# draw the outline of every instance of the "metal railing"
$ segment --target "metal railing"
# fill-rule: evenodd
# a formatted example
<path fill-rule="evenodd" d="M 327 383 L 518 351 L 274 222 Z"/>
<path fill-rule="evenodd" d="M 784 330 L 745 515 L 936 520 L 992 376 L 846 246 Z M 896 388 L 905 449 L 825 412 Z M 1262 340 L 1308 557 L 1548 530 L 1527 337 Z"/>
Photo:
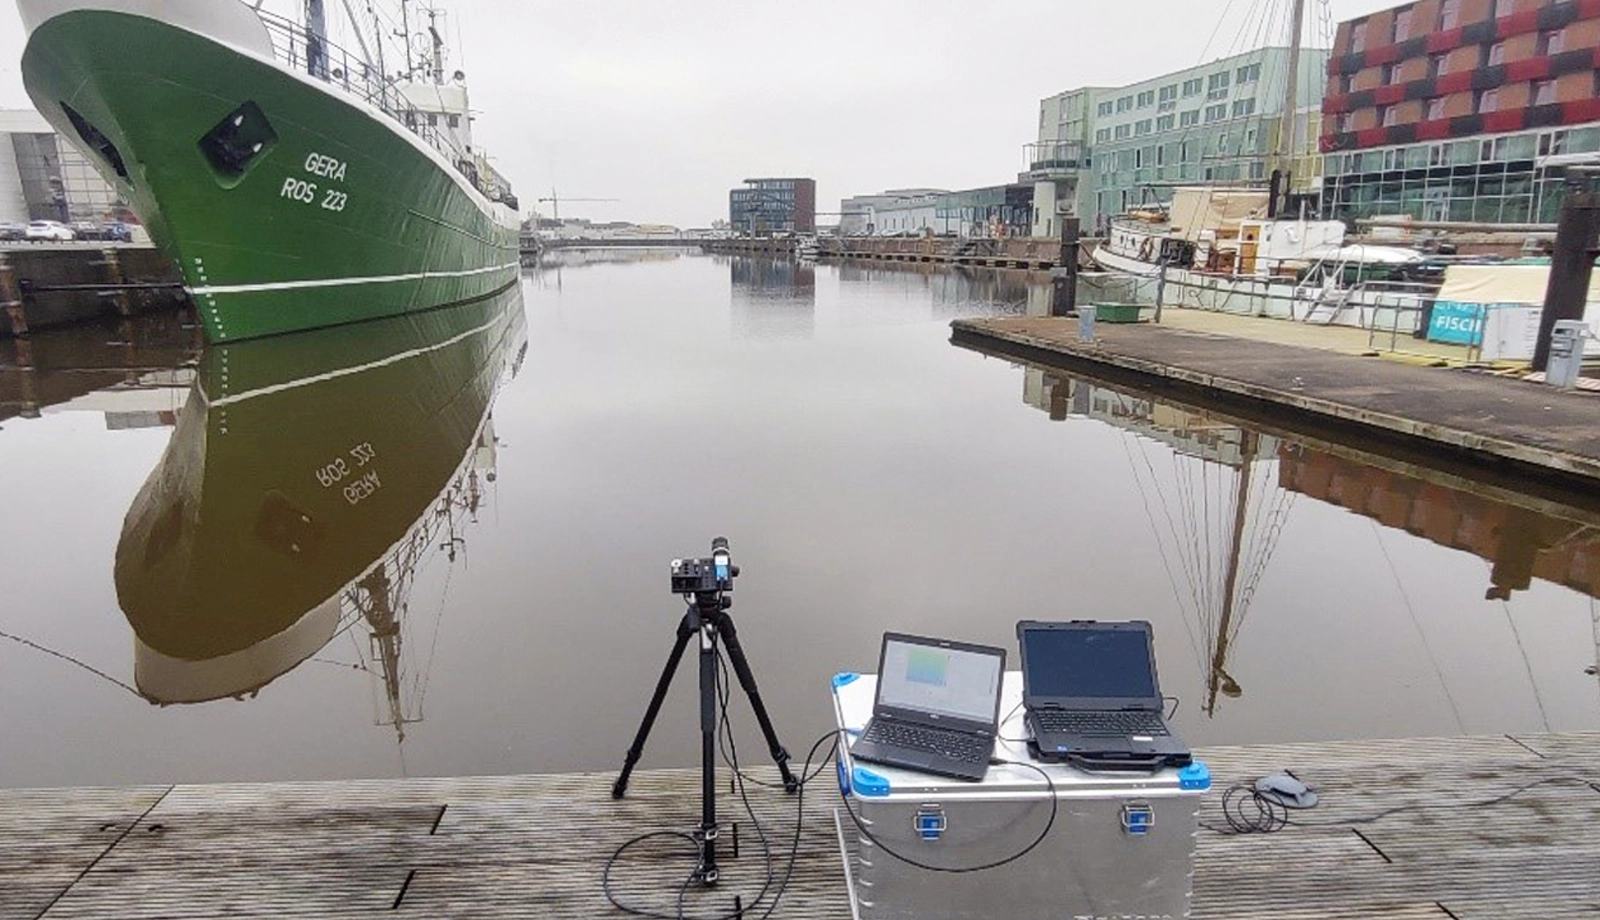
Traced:
<path fill-rule="evenodd" d="M 1069 169 L 1088 168 L 1090 164 L 1083 145 L 1075 141 L 1058 141 L 1052 142 L 1025 144 L 1023 150 L 1023 159 L 1028 172 L 1049 169 Z"/>
<path fill-rule="evenodd" d="M 276 59 L 288 68 L 315 76 L 379 110 L 440 153 L 481 192 L 493 198 L 498 198 L 498 191 L 487 187 L 478 175 L 472 155 L 457 146 L 449 134 L 439 129 L 436 114 L 423 112 L 411 103 L 387 76 L 364 58 L 324 39 L 320 43 L 322 62 L 318 72 L 312 70 L 311 38 L 301 23 L 257 8 L 256 13 L 268 31 Z"/>

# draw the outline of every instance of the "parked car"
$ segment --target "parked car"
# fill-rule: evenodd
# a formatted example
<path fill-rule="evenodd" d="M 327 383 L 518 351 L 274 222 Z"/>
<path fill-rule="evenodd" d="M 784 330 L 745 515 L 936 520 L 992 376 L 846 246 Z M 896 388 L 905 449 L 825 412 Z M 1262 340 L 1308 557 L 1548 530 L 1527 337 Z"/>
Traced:
<path fill-rule="evenodd" d="M 97 223 L 86 221 L 78 221 L 68 225 L 77 240 L 94 240 L 102 238 L 100 227 Z"/>
<path fill-rule="evenodd" d="M 99 231 L 99 238 L 104 240 L 131 243 L 133 239 L 132 226 L 119 221 L 100 224 Z"/>
<path fill-rule="evenodd" d="M 25 232 L 26 239 L 30 241 L 72 241 L 75 237 L 73 230 L 64 224 L 57 221 L 45 220 L 37 220 L 29 223 Z"/>
<path fill-rule="evenodd" d="M 0 223 L 0 242 L 10 242 L 21 241 L 26 238 L 26 225 L 16 222 L 6 221 Z"/>

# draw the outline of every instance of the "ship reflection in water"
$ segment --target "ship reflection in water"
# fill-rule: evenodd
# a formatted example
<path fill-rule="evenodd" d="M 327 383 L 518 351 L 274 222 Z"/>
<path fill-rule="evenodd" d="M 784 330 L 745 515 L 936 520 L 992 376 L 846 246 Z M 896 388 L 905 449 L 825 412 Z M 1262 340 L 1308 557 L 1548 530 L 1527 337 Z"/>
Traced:
<path fill-rule="evenodd" d="M 1204 682 L 1201 711 L 1214 718 L 1221 698 L 1239 698 L 1245 691 L 1229 671 L 1241 629 L 1297 499 L 1305 497 L 1363 516 L 1376 526 L 1401 530 L 1444 547 L 1470 553 L 1489 563 L 1483 599 L 1504 602 L 1531 588 L 1534 578 L 1566 587 L 1590 599 L 1600 598 L 1600 510 L 1519 492 L 1357 446 L 1286 433 L 1273 434 L 1210 409 L 1156 398 L 1150 394 L 1034 365 L 1024 367 L 1023 401 L 1057 419 L 1090 418 L 1122 430 L 1128 465 L 1158 549 L 1159 560 L 1196 647 Z M 1600 665 L 1600 614 L 1591 602 L 1596 663 Z M 1386 573 L 1400 585 L 1400 574 L 1379 537 Z"/>
<path fill-rule="evenodd" d="M 319 331 L 214 347 L 205 352 L 169 444 L 126 514 L 115 556 L 115 585 L 120 604 L 135 634 L 134 676 L 137 693 L 159 706 L 252 696 L 344 634 L 351 636 L 356 660 L 347 663 L 371 673 L 378 693 L 378 723 L 393 725 L 403 741 L 406 724 L 421 719 L 421 679 L 409 673 L 405 649 L 409 589 L 418 568 L 438 556 L 451 564 L 494 479 L 495 443 L 490 407 L 500 381 L 516 373 L 527 344 L 520 291 L 514 287 L 489 298 L 438 310 Z"/>

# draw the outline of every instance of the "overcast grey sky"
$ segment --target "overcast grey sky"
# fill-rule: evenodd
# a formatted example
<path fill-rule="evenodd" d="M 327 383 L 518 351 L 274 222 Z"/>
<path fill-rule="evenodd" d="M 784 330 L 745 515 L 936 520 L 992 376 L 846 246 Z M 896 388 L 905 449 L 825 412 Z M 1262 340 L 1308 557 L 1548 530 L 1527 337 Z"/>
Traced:
<path fill-rule="evenodd" d="M 571 204 L 562 215 L 704 226 L 726 214 L 727 190 L 748 176 L 795 175 L 816 177 L 821 211 L 837 211 L 839 198 L 899 186 L 962 188 L 1009 182 L 1021 167 L 1022 145 L 1036 139 L 1039 99 L 1074 86 L 1129 83 L 1248 49 L 1266 20 L 1282 23 L 1289 0 L 1020 0 L 985 6 L 951 0 L 814 0 L 787 3 L 440 0 L 453 16 L 463 55 L 451 65 L 465 71 L 477 119 L 474 133 L 518 191 L 526 211 L 555 187 L 563 197 L 617 197 L 618 204 Z M 15 8 L 0 9 L 0 107 L 26 106 L 18 65 L 25 40 Z M 1396 0 L 1308 0 L 1308 36 L 1315 38 L 1330 15 L 1334 22 L 1398 4 Z"/>

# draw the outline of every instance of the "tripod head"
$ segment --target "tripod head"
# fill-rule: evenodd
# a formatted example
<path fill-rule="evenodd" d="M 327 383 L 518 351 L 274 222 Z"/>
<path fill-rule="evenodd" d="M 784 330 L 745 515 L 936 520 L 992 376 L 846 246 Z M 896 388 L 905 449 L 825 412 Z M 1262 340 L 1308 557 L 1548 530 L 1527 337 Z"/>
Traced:
<path fill-rule="evenodd" d="M 680 595 L 702 610 L 718 610 L 731 608 L 731 598 L 723 596 L 734 589 L 734 580 L 739 574 L 739 567 L 732 563 L 727 537 L 717 536 L 712 540 L 710 557 L 672 559 L 670 580 L 672 593 Z"/>

